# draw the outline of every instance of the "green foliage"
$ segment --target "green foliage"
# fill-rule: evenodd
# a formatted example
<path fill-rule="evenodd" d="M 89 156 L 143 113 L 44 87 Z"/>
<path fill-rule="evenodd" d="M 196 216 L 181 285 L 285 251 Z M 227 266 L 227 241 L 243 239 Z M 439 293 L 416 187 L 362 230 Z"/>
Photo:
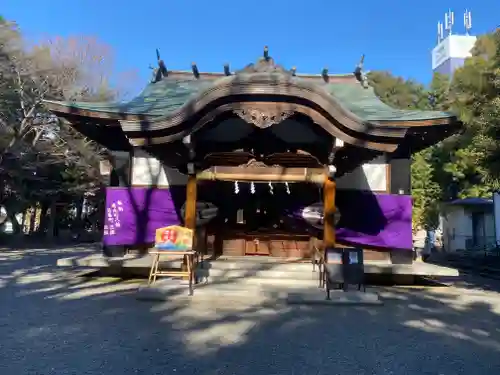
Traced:
<path fill-rule="evenodd" d="M 368 74 L 368 79 L 371 86 L 373 86 L 378 97 L 387 104 L 393 107 L 403 109 L 426 109 L 428 105 L 427 91 L 426 93 L 424 86 L 413 81 L 394 76 L 388 72 L 381 72 L 375 71 Z"/>
<path fill-rule="evenodd" d="M 442 193 L 440 185 L 435 180 L 435 170 L 432 161 L 432 149 L 428 149 L 413 155 L 411 167 L 413 206 L 413 222 L 417 225 L 421 225 L 425 227 L 436 227 L 438 222 L 439 210 L 439 205 L 438 203 Z"/>
<path fill-rule="evenodd" d="M 449 96 L 450 84 L 450 80 L 448 76 L 438 73 L 434 73 L 432 80 L 429 87 L 428 97 L 432 97 L 428 103 L 430 109 L 440 111 L 447 111 L 451 109 L 452 103 Z"/>
<path fill-rule="evenodd" d="M 457 70 L 451 80 L 446 76 L 435 74 L 430 85 L 426 88 L 412 81 L 408 81 L 385 72 L 375 72 L 370 74 L 370 81 L 380 98 L 388 104 L 398 108 L 430 109 L 444 111 L 450 110 L 458 114 L 465 127 L 461 134 L 452 136 L 437 145 L 412 156 L 412 192 L 414 199 L 414 224 L 434 225 L 439 207 L 437 202 L 468 197 L 488 197 L 500 187 L 500 145 L 497 141 L 500 137 L 500 29 L 493 33 L 479 37 L 472 51 L 472 57 L 468 58 L 463 67 Z"/>
<path fill-rule="evenodd" d="M 500 70 L 496 67 L 500 66 L 500 59 L 498 55 L 500 51 L 500 35 L 498 31 L 492 34 L 480 37 L 473 50 L 473 56 L 465 61 L 465 65 L 456 71 L 450 86 L 449 95 L 453 108 L 459 115 L 464 124 L 464 133 L 458 137 L 453 137 L 445 142 L 440 157 L 444 173 L 440 176 L 441 184 L 448 184 L 451 180 L 455 188 L 457 197 L 475 196 L 480 197 L 491 197 L 492 192 L 497 189 L 500 172 L 498 165 L 500 150 L 497 140 L 500 133 Z"/>

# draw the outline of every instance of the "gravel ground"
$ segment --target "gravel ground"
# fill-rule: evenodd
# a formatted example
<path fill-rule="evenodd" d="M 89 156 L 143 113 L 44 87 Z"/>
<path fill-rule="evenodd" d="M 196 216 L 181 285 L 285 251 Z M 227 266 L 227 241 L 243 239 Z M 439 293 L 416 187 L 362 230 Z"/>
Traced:
<path fill-rule="evenodd" d="M 182 302 L 150 303 L 136 301 L 133 295 L 137 282 L 120 282 L 107 278 L 89 281 L 72 272 L 54 267 L 56 258 L 83 249 L 63 250 L 0 251 L 0 375 L 97 374 L 115 375 L 138 374 L 246 374 L 327 375 L 396 374 L 475 375 L 496 373 L 500 367 L 500 282 L 495 286 L 480 278 L 462 280 L 454 286 L 445 288 L 380 288 L 385 303 L 383 307 L 287 306 L 264 307 L 250 302 L 239 306 L 229 300 L 187 304 Z"/>

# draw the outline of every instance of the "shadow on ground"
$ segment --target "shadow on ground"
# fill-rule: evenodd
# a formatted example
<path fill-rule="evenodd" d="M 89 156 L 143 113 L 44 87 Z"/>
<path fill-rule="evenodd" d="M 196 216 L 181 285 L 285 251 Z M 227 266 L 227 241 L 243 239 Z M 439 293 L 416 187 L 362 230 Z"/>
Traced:
<path fill-rule="evenodd" d="M 450 374 L 491 374 L 500 364 L 500 294 L 477 289 L 445 288 L 427 288 L 421 289 L 380 287 L 380 292 L 386 303 L 383 307 L 299 306 L 264 306 L 256 301 L 238 302 L 227 299 L 187 304 L 181 300 L 159 303 L 138 302 L 135 298 L 136 283 L 108 278 L 89 280 L 65 269 L 57 269 L 54 265 L 63 250 L 3 251 L 0 256 L 0 373 L 12 375 L 45 374 L 217 374 Z"/>
<path fill-rule="evenodd" d="M 436 254 L 430 257 L 427 262 L 435 265 L 449 267 L 458 269 L 461 277 L 459 278 L 458 282 L 453 278 L 442 278 L 442 281 L 446 283 L 450 283 L 465 289 L 474 289 L 479 288 L 490 291 L 500 292 L 500 272 L 486 272 L 481 268 L 484 268 L 484 259 L 479 259 L 457 256 L 453 256 L 453 254 Z M 497 265 L 492 264 L 487 267 L 500 269 Z M 497 264 L 498 259 L 494 260 Z"/>

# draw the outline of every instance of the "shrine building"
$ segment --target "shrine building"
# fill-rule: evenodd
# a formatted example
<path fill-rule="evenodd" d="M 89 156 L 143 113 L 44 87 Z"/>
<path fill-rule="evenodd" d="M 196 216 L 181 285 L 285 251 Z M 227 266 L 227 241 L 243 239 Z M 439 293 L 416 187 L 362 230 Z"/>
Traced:
<path fill-rule="evenodd" d="M 256 63 L 234 71 L 226 64 L 220 72 L 202 72 L 195 63 L 189 71 L 171 71 L 160 58 L 151 81 L 138 96 L 126 103 L 45 102 L 51 111 L 83 134 L 109 150 L 112 162 L 109 171 L 109 185 L 106 189 L 106 213 L 103 239 L 104 257 L 121 258 L 134 249 L 146 249 L 152 245 L 156 228 L 176 224 L 195 229 L 195 250 L 209 257 L 272 257 L 307 261 L 312 255 L 312 239 L 323 249 L 342 246 L 362 248 L 367 267 L 389 267 L 404 266 L 408 273 L 416 272 L 412 254 L 412 208 L 410 167 L 412 154 L 433 145 L 458 131 L 461 125 L 456 116 L 445 112 L 395 109 L 383 103 L 369 84 L 361 64 L 350 74 L 332 74 L 325 68 L 318 74 L 302 74 L 295 68 L 288 69 L 276 64 L 266 47 L 262 56 Z"/>

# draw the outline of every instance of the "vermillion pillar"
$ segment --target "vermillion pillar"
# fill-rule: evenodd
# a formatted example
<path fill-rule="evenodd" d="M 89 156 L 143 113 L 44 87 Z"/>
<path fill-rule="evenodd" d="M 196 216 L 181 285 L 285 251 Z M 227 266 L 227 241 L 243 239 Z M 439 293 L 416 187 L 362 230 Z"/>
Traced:
<path fill-rule="evenodd" d="M 185 227 L 193 230 L 193 235 L 196 227 L 196 211 L 197 189 L 197 181 L 195 175 L 189 175 L 187 184 L 186 189 L 186 197 L 185 212 L 184 223 Z"/>
<path fill-rule="evenodd" d="M 197 189 L 197 182 L 196 175 L 189 175 L 186 188 L 186 195 L 185 212 L 184 223 L 185 227 L 193 230 L 193 249 L 196 250 L 196 211 Z M 184 259 L 183 264 L 183 270 L 186 270 L 187 266 L 187 261 L 188 260 Z M 183 278 L 187 280 L 187 277 Z"/>
<path fill-rule="evenodd" d="M 336 184 L 333 178 L 326 177 L 323 188 L 324 214 L 323 246 L 323 251 L 326 251 L 327 248 L 335 247 L 336 239 L 335 227 L 335 223 L 334 219 L 336 210 L 335 204 L 336 188 Z"/>

